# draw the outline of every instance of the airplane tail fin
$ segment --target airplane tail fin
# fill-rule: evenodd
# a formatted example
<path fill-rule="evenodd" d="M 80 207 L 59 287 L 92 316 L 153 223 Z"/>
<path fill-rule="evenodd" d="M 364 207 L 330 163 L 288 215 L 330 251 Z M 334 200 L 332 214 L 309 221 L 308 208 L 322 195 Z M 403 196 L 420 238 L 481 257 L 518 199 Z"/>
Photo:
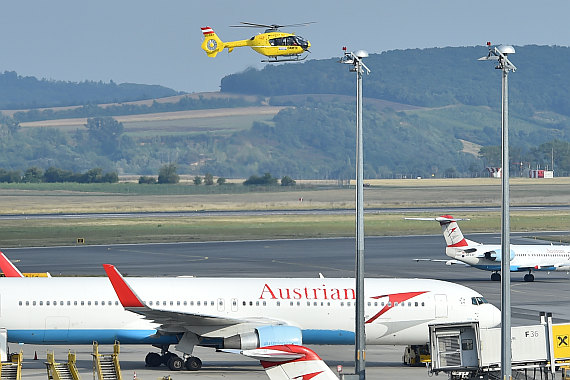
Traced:
<path fill-rule="evenodd" d="M 244 355 L 259 360 L 271 380 L 313 379 L 314 380 L 338 380 L 338 378 L 334 373 L 315 352 L 303 346 L 291 345 L 276 345 L 249 350 L 245 350 L 241 352 Z"/>
<path fill-rule="evenodd" d="M 0 270 L 4 273 L 5 277 L 25 277 L 10 260 L 1 252 L 0 253 Z"/>
<path fill-rule="evenodd" d="M 447 248 L 463 247 L 470 245 L 477 244 L 476 242 L 466 239 L 463 235 L 456 221 L 465 220 L 470 220 L 468 219 L 453 218 L 451 215 L 444 215 L 434 218 L 406 218 L 404 219 L 413 220 L 435 221 L 439 222 L 442 229 L 442 232 L 446 242 Z"/>
<path fill-rule="evenodd" d="M 223 51 L 225 45 L 224 44 L 211 27 L 202 27 L 201 29 L 204 36 L 204 40 L 201 47 L 206 53 L 208 57 L 215 57 L 219 52 Z"/>
<path fill-rule="evenodd" d="M 464 237 L 456 221 L 462 219 L 455 219 L 450 215 L 444 215 L 434 219 L 439 222 L 442 229 L 442 232 L 446 241 L 447 247 L 462 247 L 468 245 L 468 241 Z"/>

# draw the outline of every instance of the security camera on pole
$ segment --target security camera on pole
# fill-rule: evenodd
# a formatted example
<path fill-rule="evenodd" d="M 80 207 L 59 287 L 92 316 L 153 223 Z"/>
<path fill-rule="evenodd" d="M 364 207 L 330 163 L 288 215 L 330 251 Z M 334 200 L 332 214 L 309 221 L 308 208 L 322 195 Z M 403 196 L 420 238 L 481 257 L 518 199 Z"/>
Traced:
<path fill-rule="evenodd" d="M 362 118 L 362 77 L 365 71 L 368 75 L 370 71 L 362 61 L 362 59 L 368 57 L 368 53 L 362 49 L 355 52 L 347 52 L 345 47 L 343 47 L 344 55 L 339 62 L 352 65 L 349 71 L 357 73 L 357 121 L 356 125 L 357 129 L 357 156 L 356 171 L 357 175 L 356 192 L 356 306 L 355 329 L 355 373 L 358 379 L 362 380 L 365 379 L 365 363 L 366 347 L 364 315 L 364 244 L 363 177 L 363 159 Z"/>
<path fill-rule="evenodd" d="M 510 224 L 509 219 L 510 215 L 509 204 L 509 153 L 508 130 L 508 73 L 516 70 L 516 66 L 510 62 L 507 56 L 515 53 L 514 47 L 509 45 L 501 45 L 497 47 L 492 47 L 490 42 L 488 42 L 489 51 L 487 56 L 478 59 L 498 61 L 497 69 L 502 70 L 502 200 L 501 259 L 501 372 L 502 379 L 512 379 L 511 356 L 511 311 L 510 288 L 510 247 Z"/>

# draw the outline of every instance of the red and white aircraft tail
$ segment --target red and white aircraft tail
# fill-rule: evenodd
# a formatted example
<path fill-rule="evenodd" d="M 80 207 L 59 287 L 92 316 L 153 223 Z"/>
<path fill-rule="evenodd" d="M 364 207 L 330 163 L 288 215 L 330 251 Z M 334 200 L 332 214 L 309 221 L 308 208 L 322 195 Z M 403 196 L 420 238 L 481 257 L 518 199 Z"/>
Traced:
<path fill-rule="evenodd" d="M 478 245 L 479 243 L 466 239 L 463 235 L 456 221 L 465 220 L 470 220 L 468 219 L 453 218 L 451 215 L 444 215 L 434 218 L 404 218 L 410 220 L 435 221 L 439 222 L 442 229 L 442 232 L 446 242 L 447 248 L 465 247 L 472 245 Z"/>
<path fill-rule="evenodd" d="M 0 253 L 0 270 L 4 273 L 5 277 L 25 277 L 10 260 L 1 252 Z"/>
<path fill-rule="evenodd" d="M 338 380 L 338 378 L 334 373 L 315 352 L 303 346 L 293 345 L 277 345 L 242 351 L 241 354 L 259 360 L 271 380 L 290 380 L 294 379 L 299 380 Z"/>

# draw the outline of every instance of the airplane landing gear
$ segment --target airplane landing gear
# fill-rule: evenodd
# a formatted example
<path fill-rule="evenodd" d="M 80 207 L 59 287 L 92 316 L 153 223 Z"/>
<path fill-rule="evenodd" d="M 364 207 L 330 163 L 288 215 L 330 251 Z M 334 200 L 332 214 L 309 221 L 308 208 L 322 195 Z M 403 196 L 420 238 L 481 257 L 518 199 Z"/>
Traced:
<path fill-rule="evenodd" d="M 174 371 L 178 371 L 180 370 L 184 367 L 184 363 L 183 359 L 178 356 L 174 354 L 172 354 L 169 359 L 166 365 L 170 370 Z"/>
<path fill-rule="evenodd" d="M 199 358 L 191 356 L 188 357 L 184 360 L 174 353 L 168 351 L 164 351 L 162 355 L 155 352 L 151 352 L 147 354 L 145 358 L 145 362 L 147 367 L 159 367 L 162 363 L 172 371 L 177 371 L 181 370 L 185 368 L 190 371 L 195 371 L 200 370 L 202 366 L 202 362 Z"/>
<path fill-rule="evenodd" d="M 154 352 L 150 352 L 146 355 L 145 359 L 145 363 L 147 367 L 156 367 L 160 366 L 163 362 L 163 360 L 160 354 Z"/>
<path fill-rule="evenodd" d="M 498 272 L 494 272 L 493 274 L 492 272 L 491 279 L 493 281 L 499 281 L 501 280 L 501 276 Z"/>
<path fill-rule="evenodd" d="M 533 282 L 534 280 L 534 276 L 533 274 L 529 272 L 529 274 L 526 274 L 523 279 L 524 279 L 525 282 Z"/>
<path fill-rule="evenodd" d="M 202 368 L 202 362 L 199 358 L 190 356 L 186 359 L 185 364 L 186 369 L 190 371 L 196 371 Z"/>

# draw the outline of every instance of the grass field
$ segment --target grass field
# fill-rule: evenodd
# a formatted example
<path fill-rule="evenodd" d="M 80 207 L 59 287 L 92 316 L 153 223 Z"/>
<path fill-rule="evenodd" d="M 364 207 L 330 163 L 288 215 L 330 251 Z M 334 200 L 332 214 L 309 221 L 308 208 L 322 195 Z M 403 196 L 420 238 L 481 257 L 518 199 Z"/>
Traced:
<path fill-rule="evenodd" d="M 354 208 L 354 189 L 349 187 L 321 186 L 319 181 L 299 181 L 304 186 L 267 188 L 249 187 L 238 184 L 231 186 L 195 186 L 190 184 L 168 185 L 141 185 L 134 183 L 104 184 L 0 184 L 0 208 L 3 214 L 26 214 L 104 212 L 160 211 L 233 210 L 304 209 L 337 209 Z M 501 190 L 499 179 L 474 179 L 383 180 L 366 180 L 371 185 L 364 190 L 365 208 L 404 207 L 481 206 L 500 206 Z M 570 205 L 570 178 L 559 178 L 542 180 L 517 178 L 511 181 L 511 205 Z"/>
<path fill-rule="evenodd" d="M 236 215 L 229 217 L 202 216 L 143 219 L 139 218 L 85 219 L 34 219 L 0 220 L 0 247 L 71 245 L 76 244 L 78 238 L 84 239 L 86 244 L 102 244 L 234 240 L 247 240 L 293 238 L 322 238 L 354 236 L 354 215 L 291 215 L 269 216 L 246 216 Z M 438 223 L 411 221 L 403 219 L 411 214 L 403 213 L 367 214 L 365 218 L 365 233 L 369 236 L 420 234 L 440 234 Z M 536 212 L 513 212 L 511 219 L 511 231 L 528 231 L 532 237 L 532 231 L 545 230 L 558 231 L 566 229 L 570 221 L 570 214 L 566 212 L 556 212 L 546 216 Z M 478 213 L 462 213 L 460 217 L 472 219 L 461 223 L 464 233 L 485 232 L 496 232 L 500 230 L 500 214 L 496 212 Z M 565 235 L 553 234 L 552 241 L 567 241 Z M 435 216 L 430 214 L 415 214 L 417 216 Z"/>
<path fill-rule="evenodd" d="M 161 134 L 184 133 L 200 132 L 213 129 L 238 130 L 251 128 L 252 122 L 270 120 L 284 107 L 267 106 L 227 108 L 170 112 L 117 116 L 113 118 L 124 124 L 126 134 L 136 133 L 140 134 L 146 131 L 151 134 Z M 72 132 L 79 128 L 84 128 L 88 118 L 73 118 L 28 122 L 24 122 L 20 124 L 22 128 L 31 128 L 46 127 L 55 128 L 67 132 Z"/>
<path fill-rule="evenodd" d="M 280 188 L 276 192 L 258 188 L 245 188 L 240 185 L 209 189 L 204 186 L 180 185 L 172 186 L 125 184 L 90 185 L 68 184 L 35 184 L 1 185 L 0 190 L 0 206 L 3 214 L 24 214 L 101 212 L 228 210 L 305 209 L 334 209 L 354 207 L 354 188 L 320 187 L 313 183 L 312 187 Z M 238 214 L 231 217 L 197 215 L 190 217 L 150 218 L 37 219 L 33 218 L 0 220 L 0 247 L 66 245 L 74 245 L 78 238 L 84 238 L 87 244 L 135 243 L 191 241 L 354 236 L 354 215 L 299 215 L 245 216 Z M 371 186 L 365 189 L 366 208 L 445 206 L 498 206 L 500 202 L 500 181 L 495 179 L 455 179 L 451 180 L 370 180 Z M 511 196 L 513 205 L 568 204 L 570 200 L 570 178 L 560 178 L 551 180 L 512 179 Z M 410 213 L 404 210 L 388 214 L 375 212 L 367 213 L 365 220 L 366 235 L 439 234 L 440 230 L 436 223 L 405 221 L 404 216 L 437 216 L 429 213 Z M 511 216 L 511 231 L 540 231 L 567 231 L 570 224 L 570 211 L 512 211 Z M 472 211 L 453 216 L 472 219 L 462 224 L 462 228 L 466 233 L 481 232 L 498 232 L 500 228 L 500 213 Z M 566 233 L 556 233 L 550 238 L 554 241 L 569 241 Z"/>

